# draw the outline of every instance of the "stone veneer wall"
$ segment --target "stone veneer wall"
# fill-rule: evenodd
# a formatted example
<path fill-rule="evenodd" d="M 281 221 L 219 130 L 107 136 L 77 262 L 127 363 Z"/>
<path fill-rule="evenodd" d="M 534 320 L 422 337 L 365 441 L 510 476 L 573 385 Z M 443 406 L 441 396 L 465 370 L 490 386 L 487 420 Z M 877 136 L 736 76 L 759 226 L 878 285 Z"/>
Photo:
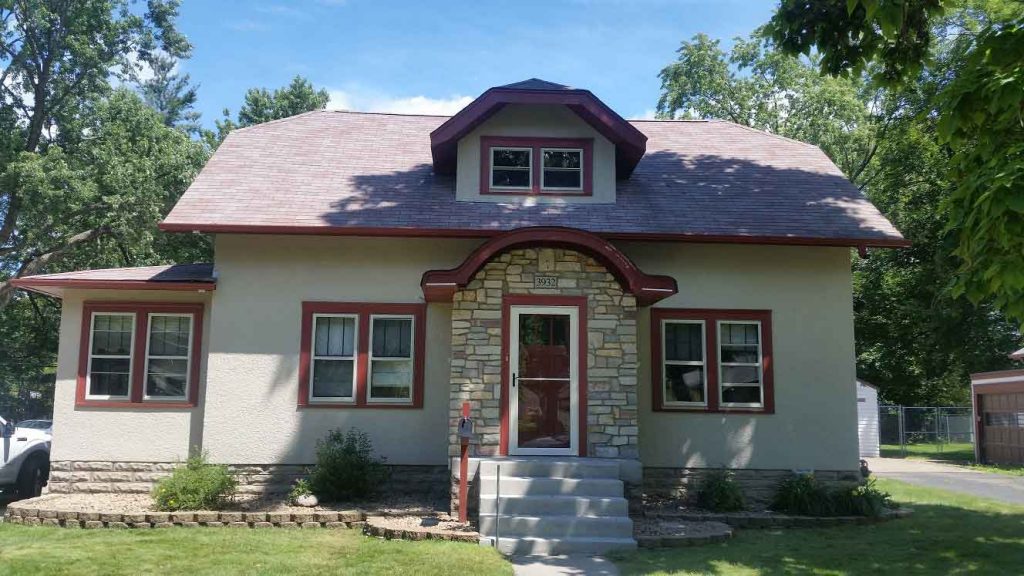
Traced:
<path fill-rule="evenodd" d="M 167 476 L 182 463 L 124 462 L 96 461 L 56 461 L 51 463 L 50 475 L 47 489 L 49 493 L 149 493 L 160 479 Z M 385 492 L 428 498 L 432 501 L 444 501 L 448 496 L 448 470 L 446 466 L 413 466 L 389 465 L 390 475 L 385 488 Z M 247 494 L 276 494 L 288 492 L 296 479 L 308 476 L 308 469 L 312 466 L 300 465 L 229 465 L 229 469 L 239 481 L 238 493 Z"/>
<path fill-rule="evenodd" d="M 499 255 L 483 266 L 465 288 L 456 292 L 453 297 L 449 455 L 459 456 L 460 444 L 456 433 L 463 401 L 471 402 L 471 416 L 477 424 L 471 454 L 475 456 L 491 456 L 499 454 L 500 416 L 502 298 L 506 294 L 532 295 L 587 296 L 587 441 L 587 456 L 638 458 L 637 366 L 637 306 L 635 296 L 625 293 L 607 269 L 592 258 L 572 250 L 557 248 L 514 249 Z M 538 274 L 558 277 L 558 289 L 535 289 L 534 278 Z"/>
<path fill-rule="evenodd" d="M 643 474 L 642 497 L 645 503 L 655 503 L 667 501 L 682 501 L 692 503 L 702 480 L 713 469 L 701 468 L 675 468 L 645 467 Z M 731 469 L 734 479 L 740 486 L 749 507 L 756 509 L 766 509 L 771 502 L 780 482 L 794 474 L 789 470 Z M 860 470 L 844 471 L 817 471 L 813 472 L 817 479 L 825 484 L 858 483 L 863 481 Z M 636 507 L 635 502 L 631 501 L 631 509 Z"/>

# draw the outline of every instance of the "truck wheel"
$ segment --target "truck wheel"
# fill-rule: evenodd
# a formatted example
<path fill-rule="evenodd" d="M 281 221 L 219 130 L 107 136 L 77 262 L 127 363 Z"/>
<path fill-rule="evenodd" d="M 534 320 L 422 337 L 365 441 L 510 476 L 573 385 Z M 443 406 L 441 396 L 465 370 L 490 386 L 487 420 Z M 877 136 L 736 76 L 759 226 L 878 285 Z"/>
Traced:
<path fill-rule="evenodd" d="M 46 484 L 48 475 L 48 462 L 45 458 L 38 455 L 32 455 L 24 464 L 19 474 L 18 481 L 18 495 L 22 498 L 33 498 L 41 495 L 42 487 Z"/>

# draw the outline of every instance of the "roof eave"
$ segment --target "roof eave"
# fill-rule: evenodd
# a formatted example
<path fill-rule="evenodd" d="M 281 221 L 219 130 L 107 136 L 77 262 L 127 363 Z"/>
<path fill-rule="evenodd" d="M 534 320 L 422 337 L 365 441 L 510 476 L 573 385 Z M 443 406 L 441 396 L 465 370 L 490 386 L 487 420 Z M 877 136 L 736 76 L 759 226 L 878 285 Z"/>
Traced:
<path fill-rule="evenodd" d="M 509 232 L 509 229 L 453 229 L 441 228 L 317 226 L 226 224 L 171 222 L 164 221 L 157 226 L 164 232 L 183 233 L 298 235 L 431 238 L 488 238 Z M 901 237 L 866 238 L 846 237 L 833 237 L 729 235 L 713 235 L 684 233 L 646 233 L 593 231 L 597 235 L 609 240 L 624 240 L 729 244 L 747 244 L 817 246 L 859 248 L 906 248 L 911 246 L 911 242 Z"/>
<path fill-rule="evenodd" d="M 11 286 L 57 298 L 63 298 L 63 291 L 67 289 L 141 290 L 154 290 L 186 292 L 203 292 L 216 290 L 216 282 L 184 281 L 121 280 L 73 279 L 39 278 L 25 277 L 11 280 Z"/>

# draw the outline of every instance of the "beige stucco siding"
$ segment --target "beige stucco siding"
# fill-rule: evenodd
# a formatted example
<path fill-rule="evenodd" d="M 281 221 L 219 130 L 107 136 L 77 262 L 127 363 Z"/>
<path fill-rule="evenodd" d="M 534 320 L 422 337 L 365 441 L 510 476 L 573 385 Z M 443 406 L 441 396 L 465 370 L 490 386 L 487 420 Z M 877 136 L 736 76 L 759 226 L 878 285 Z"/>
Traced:
<path fill-rule="evenodd" d="M 771 309 L 773 318 L 774 372 L 776 413 L 771 415 L 678 413 L 652 412 L 650 380 L 650 309 L 642 309 L 639 320 L 640 364 L 640 451 L 644 466 L 685 467 L 737 467 L 771 469 L 853 470 L 857 468 L 857 437 L 854 346 L 850 258 L 848 248 L 830 248 L 622 243 L 621 247 L 645 273 L 674 275 L 678 282 L 679 294 L 656 304 L 660 307 Z"/>
<path fill-rule="evenodd" d="M 170 462 L 186 459 L 189 446 L 201 443 L 202 425 L 202 409 L 106 408 L 76 408 L 75 399 L 80 349 L 83 303 L 87 301 L 130 302 L 150 301 L 169 302 L 205 302 L 204 333 L 209 333 L 209 294 L 154 291 L 119 291 L 67 290 L 63 299 L 54 405 L 54 427 L 51 459 L 55 461 L 111 461 Z M 204 340 L 200 368 L 200 384 L 204 379 L 208 341 Z"/>
<path fill-rule="evenodd" d="M 446 464 L 447 450 L 450 304 L 428 305 L 423 409 L 297 408 L 301 307 L 302 301 L 422 303 L 420 280 L 426 269 L 456 267 L 479 242 L 463 240 L 330 238 L 251 236 L 219 236 L 216 242 L 218 286 L 214 299 L 210 336 L 211 351 L 204 444 L 213 461 L 231 463 L 313 463 L 315 444 L 330 428 L 358 427 L 370 435 L 376 449 L 393 464 Z"/>
<path fill-rule="evenodd" d="M 529 202 L 572 203 L 609 203 L 615 201 L 615 147 L 610 141 L 566 107 L 561 105 L 508 105 L 459 141 L 456 183 L 456 196 L 458 200 L 517 203 Z M 480 145 L 480 136 L 502 136 L 564 138 L 593 138 L 593 194 L 589 196 L 555 195 L 524 196 L 520 195 L 480 195 L 481 162 Z"/>

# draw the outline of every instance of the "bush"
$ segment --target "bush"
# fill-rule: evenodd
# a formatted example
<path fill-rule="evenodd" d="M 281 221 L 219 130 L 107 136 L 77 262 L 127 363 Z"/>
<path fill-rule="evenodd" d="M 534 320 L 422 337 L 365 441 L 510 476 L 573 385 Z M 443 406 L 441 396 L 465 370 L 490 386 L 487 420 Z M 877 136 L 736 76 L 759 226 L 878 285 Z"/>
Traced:
<path fill-rule="evenodd" d="M 895 507 L 890 495 L 876 488 L 873 479 L 862 485 L 849 485 L 831 489 L 817 481 L 813 475 L 796 475 L 781 482 L 771 505 L 772 510 L 788 514 L 810 516 L 861 516 L 876 517 L 882 514 L 886 508 Z"/>
<path fill-rule="evenodd" d="M 305 479 L 297 479 L 294 483 L 289 495 L 289 501 L 294 504 L 300 497 L 312 495 L 313 493 L 309 480 Z"/>
<path fill-rule="evenodd" d="M 170 476 L 160 481 L 154 490 L 153 495 L 157 509 L 165 511 L 190 510 L 211 510 L 219 508 L 225 501 L 233 495 L 238 483 L 225 466 L 209 464 L 205 452 L 188 458 L 185 466 L 176 468 Z"/>
<path fill-rule="evenodd" d="M 368 498 L 375 494 L 387 478 L 387 469 L 384 464 L 384 459 L 375 456 L 370 440 L 366 434 L 356 429 L 351 429 L 344 433 L 340 430 L 331 430 L 326 437 L 317 442 L 317 462 L 310 475 L 310 486 L 314 494 L 320 499 L 326 501 L 338 501 L 361 500 Z"/>
<path fill-rule="evenodd" d="M 742 510 L 746 507 L 743 494 L 732 473 L 724 470 L 716 470 L 708 473 L 702 482 L 697 494 L 697 504 L 704 509 L 716 512 L 733 512 Z"/>

